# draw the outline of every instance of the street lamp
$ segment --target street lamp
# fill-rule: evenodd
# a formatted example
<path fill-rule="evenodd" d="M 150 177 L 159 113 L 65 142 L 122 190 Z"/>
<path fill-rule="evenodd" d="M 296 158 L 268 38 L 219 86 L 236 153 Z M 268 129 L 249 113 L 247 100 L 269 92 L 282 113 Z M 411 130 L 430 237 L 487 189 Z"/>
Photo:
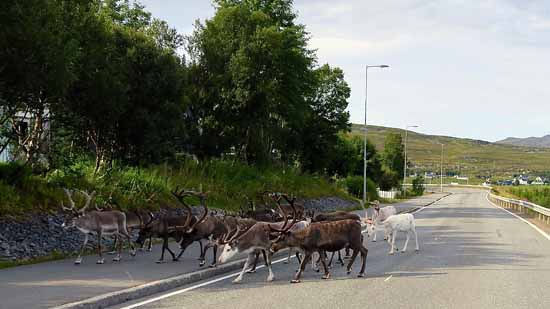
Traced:
<path fill-rule="evenodd" d="M 363 158 L 364 160 L 364 171 L 363 191 L 363 209 L 366 205 L 367 189 L 367 178 L 366 174 L 367 168 L 367 158 L 366 154 L 367 148 L 367 106 L 368 72 L 368 68 L 388 68 L 390 65 L 365 65 L 365 93 L 364 116 L 364 150 L 363 148 L 364 154 Z"/>
<path fill-rule="evenodd" d="M 440 174 L 441 183 L 440 186 L 440 191 L 443 192 L 443 157 L 444 151 L 443 153 L 444 145 L 442 142 L 441 147 L 441 160 L 440 169 L 441 167 Z"/>
<path fill-rule="evenodd" d="M 405 183 L 406 185 L 407 167 L 407 147 L 408 133 L 408 129 L 411 128 L 418 128 L 418 126 L 416 125 L 408 125 L 410 126 L 406 126 L 405 133 L 404 153 L 404 166 L 403 185 L 403 194 L 405 194 L 406 190 Z"/>

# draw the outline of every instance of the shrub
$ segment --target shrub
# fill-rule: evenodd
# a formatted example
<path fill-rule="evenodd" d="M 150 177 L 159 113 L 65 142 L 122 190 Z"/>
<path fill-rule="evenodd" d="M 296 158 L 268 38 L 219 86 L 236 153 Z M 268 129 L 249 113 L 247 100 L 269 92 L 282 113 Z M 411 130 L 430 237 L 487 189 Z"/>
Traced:
<path fill-rule="evenodd" d="M 362 176 L 348 176 L 344 181 L 345 186 L 348 192 L 352 195 L 358 198 L 363 198 L 363 186 L 364 184 Z M 367 190 L 368 200 L 373 200 L 378 199 L 377 187 L 375 183 L 371 179 L 367 178 Z"/>
<path fill-rule="evenodd" d="M 424 184 L 424 177 L 422 176 L 416 176 L 412 181 L 412 193 L 417 196 L 420 196 L 424 194 L 424 189 L 425 191 Z"/>

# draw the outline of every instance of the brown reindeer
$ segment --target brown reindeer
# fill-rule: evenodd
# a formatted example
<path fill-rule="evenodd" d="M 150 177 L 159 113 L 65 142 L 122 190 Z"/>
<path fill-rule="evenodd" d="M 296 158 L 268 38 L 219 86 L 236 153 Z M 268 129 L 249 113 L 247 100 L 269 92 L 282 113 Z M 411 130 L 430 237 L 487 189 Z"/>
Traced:
<path fill-rule="evenodd" d="M 284 222 L 273 223 L 269 222 L 258 222 L 255 224 L 244 233 L 239 233 L 240 235 L 233 237 L 225 243 L 221 254 L 219 260 L 222 264 L 237 254 L 242 253 L 248 253 L 248 258 L 241 272 L 237 278 L 233 280 L 233 283 L 237 283 L 241 282 L 246 271 L 255 259 L 257 251 L 266 250 L 266 262 L 269 273 L 266 281 L 274 281 L 274 276 L 271 265 L 271 255 L 269 249 L 275 232 L 281 232 L 287 225 L 289 217 L 281 210 L 285 218 Z M 293 222 L 295 224 L 295 216 Z"/>
<path fill-rule="evenodd" d="M 86 200 L 85 205 L 79 209 L 75 209 L 75 203 L 72 197 L 74 191 L 64 190 L 70 203 L 70 207 L 65 207 L 62 201 L 62 209 L 69 213 L 66 217 L 62 227 L 66 228 L 75 227 L 86 236 L 77 258 L 74 263 L 79 265 L 82 261 L 82 254 L 88 241 L 89 234 L 97 234 L 98 245 L 97 250 L 99 257 L 97 264 L 104 264 L 104 258 L 102 257 L 101 242 L 103 235 L 117 235 L 121 237 L 125 237 L 128 241 L 131 251 L 131 255 L 135 257 L 135 250 L 126 227 L 126 217 L 124 213 L 119 211 L 93 211 L 86 213 L 85 212 L 95 196 L 95 191 L 89 195 L 83 191 L 79 191 L 85 196 Z M 120 261 L 122 248 L 122 244 L 120 241 L 117 255 L 112 261 Z"/>
<path fill-rule="evenodd" d="M 350 219 L 337 221 L 313 223 L 303 229 L 296 231 L 291 231 L 292 223 L 277 234 L 279 235 L 272 244 L 270 250 L 272 254 L 284 248 L 292 247 L 299 248 L 306 254 L 300 265 L 300 269 L 291 283 L 298 283 L 304 270 L 312 255 L 315 252 L 319 253 L 325 273 L 322 279 L 330 279 L 330 274 L 323 252 L 331 252 L 338 251 L 348 246 L 354 251 L 347 268 L 348 275 L 351 271 L 351 268 L 358 254 L 361 252 L 362 266 L 358 276 L 363 278 L 366 265 L 366 259 L 368 251 L 362 244 L 361 225 L 359 221 Z"/>

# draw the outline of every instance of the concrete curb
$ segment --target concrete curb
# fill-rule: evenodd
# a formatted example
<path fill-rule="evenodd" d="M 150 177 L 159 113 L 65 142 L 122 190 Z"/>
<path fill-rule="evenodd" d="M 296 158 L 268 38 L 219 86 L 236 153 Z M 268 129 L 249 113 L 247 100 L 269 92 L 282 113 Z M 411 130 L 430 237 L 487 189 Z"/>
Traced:
<path fill-rule="evenodd" d="M 173 289 L 185 285 L 207 279 L 233 271 L 242 269 L 246 258 L 233 262 L 221 265 L 215 268 L 211 268 L 172 277 L 151 282 L 134 287 L 97 296 L 79 301 L 62 305 L 52 309 L 87 309 L 104 308 L 116 305 Z"/>

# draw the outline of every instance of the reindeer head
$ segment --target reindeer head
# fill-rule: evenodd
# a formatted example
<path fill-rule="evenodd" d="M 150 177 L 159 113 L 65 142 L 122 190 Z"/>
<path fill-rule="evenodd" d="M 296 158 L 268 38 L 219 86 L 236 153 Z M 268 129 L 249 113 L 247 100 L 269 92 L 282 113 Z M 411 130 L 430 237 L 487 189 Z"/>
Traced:
<path fill-rule="evenodd" d="M 79 192 L 84 196 L 86 201 L 84 206 L 77 210 L 76 205 L 73 199 L 74 190 L 69 190 L 64 188 L 63 190 L 67 196 L 69 203 L 70 207 L 65 207 L 62 200 L 61 204 L 62 208 L 67 214 L 63 223 L 62 227 L 66 228 L 75 227 L 77 218 L 85 215 L 85 211 L 89 206 L 95 196 L 96 192 L 94 190 L 90 195 L 85 191 L 80 190 Z"/>
<path fill-rule="evenodd" d="M 364 226 L 366 225 L 367 236 L 369 237 L 374 236 L 376 227 L 373 220 L 365 217 L 366 218 L 362 219 L 361 225 Z"/>

